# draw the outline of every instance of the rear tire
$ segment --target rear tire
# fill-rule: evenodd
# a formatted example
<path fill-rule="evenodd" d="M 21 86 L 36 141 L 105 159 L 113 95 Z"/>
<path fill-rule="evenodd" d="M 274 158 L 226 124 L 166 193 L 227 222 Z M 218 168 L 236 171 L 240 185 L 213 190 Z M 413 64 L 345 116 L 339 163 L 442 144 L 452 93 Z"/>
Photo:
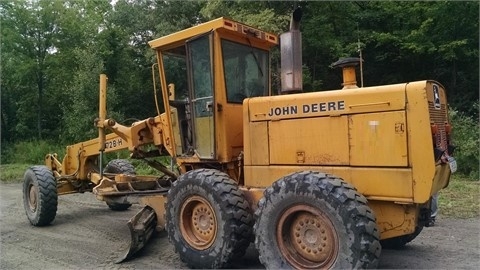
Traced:
<path fill-rule="evenodd" d="M 135 167 L 127 160 L 123 159 L 115 159 L 110 161 L 109 161 L 104 170 L 104 173 L 125 174 L 130 175 L 136 175 Z M 127 203 L 125 204 L 109 202 L 105 202 L 111 210 L 116 211 L 124 211 L 130 208 L 132 204 Z"/>
<path fill-rule="evenodd" d="M 24 173 L 23 192 L 23 197 L 24 207 L 27 217 L 32 225 L 37 226 L 42 226 L 49 225 L 54 219 L 56 215 L 58 200 L 56 181 L 50 169 L 45 166 L 32 166 Z"/>
<path fill-rule="evenodd" d="M 255 244 L 259 252 L 261 263 L 268 269 L 300 268 L 305 269 L 336 268 L 344 269 L 373 268 L 377 267 L 381 249 L 379 241 L 379 234 L 373 212 L 367 205 L 367 200 L 350 185 L 342 180 L 331 175 L 310 171 L 305 171 L 288 175 L 273 183 L 271 187 L 267 188 L 256 212 L 255 237 Z"/>
<path fill-rule="evenodd" d="M 231 260 L 244 255 L 245 251 L 251 242 L 252 234 L 253 219 L 249 206 L 236 182 L 223 172 L 210 169 L 199 169 L 182 174 L 169 191 L 166 206 L 166 227 L 169 240 L 174 246 L 182 261 L 192 268 L 222 268 L 228 266 Z"/>

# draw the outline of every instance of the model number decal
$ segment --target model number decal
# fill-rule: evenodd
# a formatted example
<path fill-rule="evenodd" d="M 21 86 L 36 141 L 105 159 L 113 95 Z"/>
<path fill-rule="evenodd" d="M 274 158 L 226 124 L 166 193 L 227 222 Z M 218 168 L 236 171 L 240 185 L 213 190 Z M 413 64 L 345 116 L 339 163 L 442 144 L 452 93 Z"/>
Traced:
<path fill-rule="evenodd" d="M 120 147 L 118 146 L 122 146 L 123 142 L 124 141 L 120 138 L 116 139 L 114 139 L 112 140 L 106 141 L 105 146 L 106 149 Z"/>

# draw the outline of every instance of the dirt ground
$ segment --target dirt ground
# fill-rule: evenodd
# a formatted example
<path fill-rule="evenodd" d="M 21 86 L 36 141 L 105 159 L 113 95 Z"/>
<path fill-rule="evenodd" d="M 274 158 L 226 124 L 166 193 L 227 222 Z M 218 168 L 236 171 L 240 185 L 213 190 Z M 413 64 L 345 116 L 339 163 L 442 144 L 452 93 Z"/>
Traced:
<path fill-rule="evenodd" d="M 112 269 L 177 269 L 186 267 L 174 252 L 164 233 L 157 234 L 142 252 L 130 261 L 119 264 L 113 263 L 128 244 L 129 234 L 126 225 L 127 220 L 134 215 L 139 208 L 133 207 L 125 212 L 112 212 L 103 202 L 97 201 L 91 193 L 68 195 L 59 197 L 59 205 L 56 218 L 51 226 L 39 228 L 31 226 L 24 213 L 21 188 L 21 184 L 6 184 L 0 183 L 0 229 L 1 233 L 0 260 L 0 269 L 91 269 L 95 268 Z M 379 268 L 386 269 L 480 269 L 480 218 L 460 220 L 439 217 L 436 227 L 425 229 L 419 236 L 402 250 L 383 250 L 380 260 Z M 234 267 L 239 268 L 262 268 L 255 250 L 251 245 L 245 257 L 236 261 Z"/>

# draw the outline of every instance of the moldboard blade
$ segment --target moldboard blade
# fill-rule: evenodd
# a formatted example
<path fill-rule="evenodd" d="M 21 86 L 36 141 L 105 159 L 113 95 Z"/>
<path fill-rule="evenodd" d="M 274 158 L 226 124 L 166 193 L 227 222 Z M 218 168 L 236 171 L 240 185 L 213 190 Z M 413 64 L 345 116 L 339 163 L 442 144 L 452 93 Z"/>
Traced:
<path fill-rule="evenodd" d="M 156 227 L 157 220 L 155 212 L 151 207 L 145 206 L 142 210 L 138 212 L 135 216 L 131 218 L 127 224 L 130 231 L 131 237 L 131 241 L 129 247 L 125 252 L 115 263 L 120 263 L 129 259 L 137 252 L 143 248 L 151 237 Z"/>

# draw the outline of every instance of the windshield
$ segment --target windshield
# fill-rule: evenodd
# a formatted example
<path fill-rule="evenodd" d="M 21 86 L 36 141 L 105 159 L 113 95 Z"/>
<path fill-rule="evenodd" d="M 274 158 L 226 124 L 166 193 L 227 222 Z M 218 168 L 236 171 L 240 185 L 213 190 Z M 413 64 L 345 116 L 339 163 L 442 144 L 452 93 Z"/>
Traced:
<path fill-rule="evenodd" d="M 269 58 L 268 51 L 261 50 L 253 47 L 233 42 L 226 40 L 222 40 L 222 49 L 226 88 L 227 94 L 227 102 L 232 103 L 242 103 L 243 99 L 249 97 L 264 96 L 268 95 L 269 71 Z"/>
<path fill-rule="evenodd" d="M 175 83 L 175 96 L 172 98 L 175 100 L 184 100 L 188 97 L 187 86 L 187 82 L 186 61 L 185 54 L 175 54 L 166 52 L 163 56 L 163 62 L 164 64 L 166 81 L 169 83 Z"/>

